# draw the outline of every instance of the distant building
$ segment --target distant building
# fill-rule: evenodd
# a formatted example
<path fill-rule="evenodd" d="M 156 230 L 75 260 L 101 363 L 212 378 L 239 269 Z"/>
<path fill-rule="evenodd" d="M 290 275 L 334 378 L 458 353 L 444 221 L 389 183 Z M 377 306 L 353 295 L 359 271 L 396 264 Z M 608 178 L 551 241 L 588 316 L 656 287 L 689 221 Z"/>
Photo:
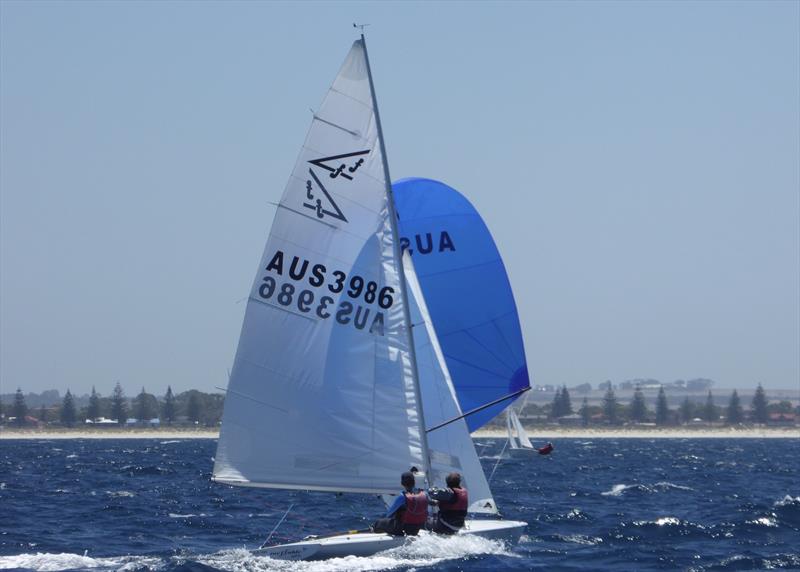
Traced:
<path fill-rule="evenodd" d="M 768 417 L 768 425 L 785 426 L 794 426 L 797 421 L 797 415 L 794 413 L 787 412 L 783 413 L 770 413 Z"/>
<path fill-rule="evenodd" d="M 686 381 L 686 389 L 692 391 L 705 391 L 710 389 L 714 385 L 714 381 L 710 379 L 702 378 L 697 378 Z"/>

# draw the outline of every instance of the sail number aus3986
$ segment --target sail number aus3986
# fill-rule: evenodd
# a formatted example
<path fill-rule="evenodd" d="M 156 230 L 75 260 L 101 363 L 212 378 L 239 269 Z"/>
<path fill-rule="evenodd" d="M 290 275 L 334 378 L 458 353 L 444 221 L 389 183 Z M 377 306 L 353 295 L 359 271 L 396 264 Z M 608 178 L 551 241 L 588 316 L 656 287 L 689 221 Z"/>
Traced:
<path fill-rule="evenodd" d="M 382 311 L 390 308 L 394 301 L 394 289 L 388 285 L 380 289 L 376 281 L 366 281 L 362 276 L 354 275 L 347 280 L 346 273 L 335 269 L 328 278 L 326 266 L 319 264 L 311 265 L 308 260 L 294 256 L 287 269 L 289 281 L 280 282 L 272 275 L 265 276 L 258 288 L 259 298 L 266 300 L 273 299 L 281 306 L 292 307 L 305 314 L 312 312 L 322 320 L 333 316 L 336 321 L 343 325 L 351 324 L 362 331 L 366 327 L 371 334 L 384 335 L 384 316 Z M 284 278 L 284 253 L 278 249 L 265 269 Z M 335 300 L 326 293 L 337 294 L 345 292 L 354 301 L 340 300 L 338 306 L 334 306 Z M 314 288 L 324 288 L 321 293 L 303 287 L 305 281 Z M 361 300 L 372 308 L 359 304 Z"/>

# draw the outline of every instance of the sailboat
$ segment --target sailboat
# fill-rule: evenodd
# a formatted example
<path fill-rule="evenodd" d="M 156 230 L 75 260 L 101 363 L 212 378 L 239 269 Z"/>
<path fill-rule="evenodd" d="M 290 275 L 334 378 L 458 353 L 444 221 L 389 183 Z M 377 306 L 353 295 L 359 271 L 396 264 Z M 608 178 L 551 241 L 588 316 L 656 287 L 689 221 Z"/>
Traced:
<path fill-rule="evenodd" d="M 500 518 L 468 432 L 469 411 L 462 410 L 409 254 L 403 256 L 386 154 L 364 35 L 353 45 L 319 109 L 315 111 L 308 135 L 280 200 L 250 294 L 227 391 L 224 414 L 212 477 L 216 482 L 238 486 L 387 495 L 398 492 L 400 473 L 418 466 L 418 484 L 442 486 L 446 473 L 459 471 L 470 494 L 469 513 L 490 517 L 471 519 L 459 534 L 474 534 L 516 543 L 527 523 Z M 381 533 L 356 532 L 309 538 L 293 543 L 262 547 L 257 553 L 281 559 L 316 559 L 349 555 L 371 555 L 409 540 Z"/>
<path fill-rule="evenodd" d="M 506 409 L 506 418 L 508 442 L 508 448 L 511 455 L 514 456 L 520 453 L 531 453 L 536 452 L 517 414 L 513 408 Z"/>

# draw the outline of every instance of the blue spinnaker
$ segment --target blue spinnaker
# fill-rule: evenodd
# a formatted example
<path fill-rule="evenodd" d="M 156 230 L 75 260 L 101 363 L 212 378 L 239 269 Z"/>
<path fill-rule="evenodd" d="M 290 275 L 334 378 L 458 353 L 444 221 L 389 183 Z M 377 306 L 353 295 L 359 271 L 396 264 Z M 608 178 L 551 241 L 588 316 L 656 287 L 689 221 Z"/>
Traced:
<path fill-rule="evenodd" d="M 417 275 L 463 412 L 467 412 L 530 386 L 520 325 L 516 305 L 504 265 L 489 230 L 471 203 L 456 190 L 440 182 L 428 179 L 410 178 L 393 183 L 394 197 L 400 224 L 401 245 L 411 253 Z M 514 401 L 509 399 L 468 416 L 466 420 L 470 431 L 479 429 Z"/>

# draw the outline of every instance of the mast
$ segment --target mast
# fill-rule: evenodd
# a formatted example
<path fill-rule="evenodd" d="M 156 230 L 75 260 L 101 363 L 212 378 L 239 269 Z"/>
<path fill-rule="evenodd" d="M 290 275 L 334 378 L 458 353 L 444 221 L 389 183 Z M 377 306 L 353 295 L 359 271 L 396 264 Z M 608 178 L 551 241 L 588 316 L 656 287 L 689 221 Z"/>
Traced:
<path fill-rule="evenodd" d="M 433 484 L 431 480 L 431 465 L 423 409 L 415 349 L 409 309 L 404 267 L 400 247 L 396 214 L 389 170 L 380 117 L 364 34 L 362 32 L 361 36 L 375 117 L 385 177 L 385 187 L 395 255 L 397 261 L 400 281 L 400 286 L 409 350 L 415 396 L 418 406 L 418 414 L 420 437 L 424 467 L 425 480 L 429 487 Z"/>

